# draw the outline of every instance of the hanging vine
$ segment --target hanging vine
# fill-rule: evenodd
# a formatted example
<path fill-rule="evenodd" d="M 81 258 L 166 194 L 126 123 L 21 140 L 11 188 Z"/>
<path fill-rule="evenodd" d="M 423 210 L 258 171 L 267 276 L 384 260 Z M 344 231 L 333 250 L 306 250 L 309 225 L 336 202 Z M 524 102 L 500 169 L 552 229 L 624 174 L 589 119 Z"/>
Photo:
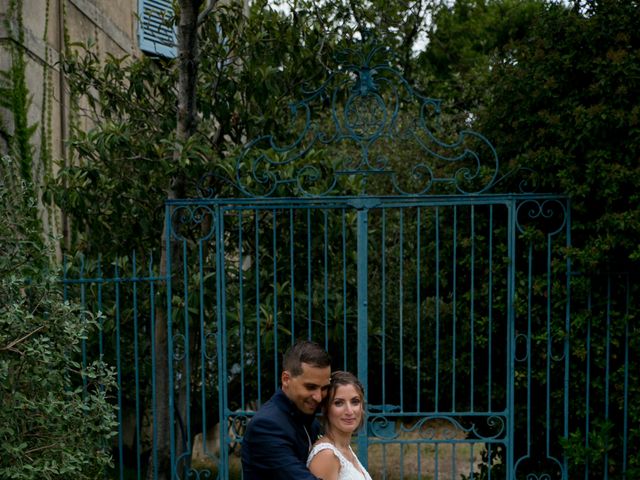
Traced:
<path fill-rule="evenodd" d="M 43 184 L 54 176 L 53 167 L 52 128 L 53 106 L 54 91 L 53 84 L 52 51 L 48 41 L 51 4 L 51 0 L 46 0 L 45 11 L 45 20 L 43 36 L 43 42 L 45 50 L 44 55 L 44 61 L 42 67 L 42 94 L 40 126 L 40 147 L 38 167 L 38 171 L 35 178 L 43 180 Z M 50 231 L 55 232 L 59 231 L 59 227 L 58 216 L 55 207 L 51 203 L 43 205 L 47 216 L 47 222 Z"/>
<path fill-rule="evenodd" d="M 7 160 L 8 164 L 14 163 L 18 178 L 14 178 L 12 192 L 23 192 L 18 201 L 29 219 L 28 223 L 33 227 L 28 229 L 30 240 L 36 244 L 41 244 L 42 237 L 34 232 L 42 232 L 42 223 L 38 211 L 34 186 L 33 166 L 34 162 L 34 148 L 32 144 L 32 138 L 38 125 L 29 125 L 28 116 L 31 99 L 26 82 L 26 63 L 24 49 L 24 27 L 22 13 L 22 0 L 10 0 L 4 22 L 10 38 L 8 46 L 11 62 L 10 67 L 6 70 L 0 71 L 0 106 L 7 110 L 11 116 L 10 123 L 3 119 L 0 123 L 1 134 L 6 143 Z"/>
<path fill-rule="evenodd" d="M 45 11 L 45 20 L 43 36 L 43 42 L 45 46 L 44 59 L 42 75 L 42 105 L 40 125 L 40 164 L 45 175 L 52 175 L 52 112 L 53 90 L 53 84 L 51 62 L 51 48 L 48 43 L 49 24 L 50 16 L 50 0 L 46 0 Z"/>
<path fill-rule="evenodd" d="M 8 110 L 12 116 L 13 129 L 9 129 L 6 125 L 2 125 L 2 135 L 7 143 L 8 153 L 18 159 L 20 166 L 20 172 L 23 180 L 29 184 L 33 181 L 32 171 L 34 150 L 31 141 L 33 135 L 36 129 L 36 125 L 28 125 L 28 112 L 31 101 L 26 83 L 26 64 L 24 52 L 24 28 L 22 14 L 22 0 L 10 0 L 5 19 L 6 28 L 12 38 L 8 45 L 11 61 L 11 67 L 6 71 L 0 72 L 2 76 L 2 88 L 0 98 L 0 105 Z"/>
<path fill-rule="evenodd" d="M 25 46 L 25 26 L 23 16 L 23 8 L 24 0 L 9 0 L 4 20 L 9 39 L 4 48 L 10 59 L 10 66 L 0 72 L 0 105 L 4 110 L 4 116 L 0 118 L 0 136 L 4 144 L 2 149 L 16 164 L 21 181 L 25 186 L 29 197 L 39 205 L 33 213 L 41 226 L 45 239 L 51 239 L 60 229 L 59 211 L 46 200 L 46 181 L 54 176 L 53 128 L 54 96 L 54 59 L 53 48 L 49 41 L 51 14 L 51 0 L 45 0 L 44 30 L 41 38 L 44 46 L 44 54 L 38 64 L 42 69 L 41 102 L 38 122 L 29 124 L 29 116 L 33 95 L 29 90 L 27 84 L 27 50 Z"/>

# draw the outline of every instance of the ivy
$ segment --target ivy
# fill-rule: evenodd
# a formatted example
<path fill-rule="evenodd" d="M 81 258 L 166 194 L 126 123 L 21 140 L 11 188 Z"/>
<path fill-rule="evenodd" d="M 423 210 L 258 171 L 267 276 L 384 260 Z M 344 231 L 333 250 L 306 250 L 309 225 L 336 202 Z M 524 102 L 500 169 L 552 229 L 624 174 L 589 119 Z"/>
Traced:
<path fill-rule="evenodd" d="M 3 126 L 3 134 L 8 143 L 10 153 L 20 160 L 20 169 L 22 178 L 31 184 L 32 179 L 33 149 L 31 139 L 36 129 L 36 125 L 28 125 L 28 112 L 31 100 L 26 83 L 26 65 L 23 46 L 24 42 L 24 29 L 22 15 L 22 0 L 10 0 L 5 21 L 6 28 L 14 37 L 9 44 L 9 48 L 11 59 L 11 66 L 7 72 L 0 72 L 2 83 L 0 91 L 0 105 L 10 111 L 13 117 L 13 130 L 11 134 Z M 15 23 L 10 22 L 15 18 Z"/>

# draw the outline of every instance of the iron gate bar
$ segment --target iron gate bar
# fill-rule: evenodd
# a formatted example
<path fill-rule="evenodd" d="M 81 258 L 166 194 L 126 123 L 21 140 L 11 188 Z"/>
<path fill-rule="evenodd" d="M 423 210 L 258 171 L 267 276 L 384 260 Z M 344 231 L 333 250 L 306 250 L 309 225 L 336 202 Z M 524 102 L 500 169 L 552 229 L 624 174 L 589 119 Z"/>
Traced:
<path fill-rule="evenodd" d="M 357 273 L 358 277 L 357 288 L 357 303 L 358 307 L 357 324 L 357 353 L 358 357 L 357 364 L 357 375 L 363 386 L 364 392 L 368 392 L 368 364 L 367 360 L 368 354 L 368 294 L 367 290 L 368 282 L 368 214 L 366 209 L 359 209 L 357 212 Z M 358 436 L 358 449 L 360 460 L 366 468 L 368 464 L 368 458 L 367 441 L 362 430 Z"/>
<path fill-rule="evenodd" d="M 223 426 L 227 424 L 226 419 L 227 412 L 220 406 L 226 406 L 225 400 L 227 397 L 227 385 L 225 380 L 224 382 L 223 372 L 227 372 L 226 355 L 221 354 L 224 350 L 223 338 L 226 338 L 225 331 L 225 324 L 222 320 L 225 310 L 225 296 L 222 291 L 223 285 L 219 280 L 216 283 L 216 302 L 217 314 L 216 329 L 217 333 L 216 342 L 218 350 L 217 358 L 218 360 L 219 384 L 218 393 L 219 399 L 219 425 Z M 224 271 L 224 236 L 222 211 L 217 208 L 215 217 L 216 247 L 216 262 L 217 272 Z M 220 441 L 220 451 L 223 458 L 228 458 L 228 443 Z M 229 469 L 228 462 L 221 462 L 222 472 L 223 478 L 228 478 L 229 474 Z"/>
<path fill-rule="evenodd" d="M 515 368 L 515 360 L 513 340 L 515 319 L 514 304 L 513 298 L 515 294 L 515 270 L 512 265 L 515 253 L 515 245 L 516 241 L 514 233 L 517 221 L 516 215 L 513 208 L 508 208 L 508 228 L 511 233 L 508 237 L 508 255 L 511 260 L 509 268 L 507 287 L 507 328 L 508 332 L 507 355 L 507 359 L 509 363 L 507 370 L 509 376 L 507 383 L 507 404 L 510 408 L 508 413 L 509 421 L 507 426 L 510 440 L 515 438 L 515 413 L 514 409 L 515 397 L 515 382 L 511 381 Z M 507 467 L 506 478 L 510 480 L 513 478 L 514 464 L 514 448 L 507 448 Z"/>

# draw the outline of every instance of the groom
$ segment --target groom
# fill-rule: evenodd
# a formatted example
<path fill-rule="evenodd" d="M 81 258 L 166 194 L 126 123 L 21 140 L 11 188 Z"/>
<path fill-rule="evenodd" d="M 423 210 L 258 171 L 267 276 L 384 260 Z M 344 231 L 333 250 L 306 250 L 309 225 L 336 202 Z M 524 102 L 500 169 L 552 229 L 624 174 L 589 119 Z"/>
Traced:
<path fill-rule="evenodd" d="M 284 356 L 281 379 L 282 387 L 259 410 L 248 425 L 242 443 L 242 467 L 244 480 L 318 480 L 306 467 L 306 460 L 312 445 L 318 437 L 320 429 L 319 423 L 315 418 L 315 413 L 326 394 L 330 382 L 331 360 L 329 354 L 316 343 L 308 341 L 299 341 L 288 349 Z"/>

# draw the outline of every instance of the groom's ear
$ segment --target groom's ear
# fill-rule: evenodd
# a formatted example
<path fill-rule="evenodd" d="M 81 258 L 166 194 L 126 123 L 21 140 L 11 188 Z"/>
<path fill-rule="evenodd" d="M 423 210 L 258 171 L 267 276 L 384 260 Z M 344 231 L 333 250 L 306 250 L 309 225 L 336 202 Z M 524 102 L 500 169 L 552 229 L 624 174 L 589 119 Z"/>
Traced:
<path fill-rule="evenodd" d="M 282 385 L 284 388 L 288 387 L 289 382 L 291 378 L 291 373 L 286 370 L 284 370 L 281 375 L 281 381 Z"/>

